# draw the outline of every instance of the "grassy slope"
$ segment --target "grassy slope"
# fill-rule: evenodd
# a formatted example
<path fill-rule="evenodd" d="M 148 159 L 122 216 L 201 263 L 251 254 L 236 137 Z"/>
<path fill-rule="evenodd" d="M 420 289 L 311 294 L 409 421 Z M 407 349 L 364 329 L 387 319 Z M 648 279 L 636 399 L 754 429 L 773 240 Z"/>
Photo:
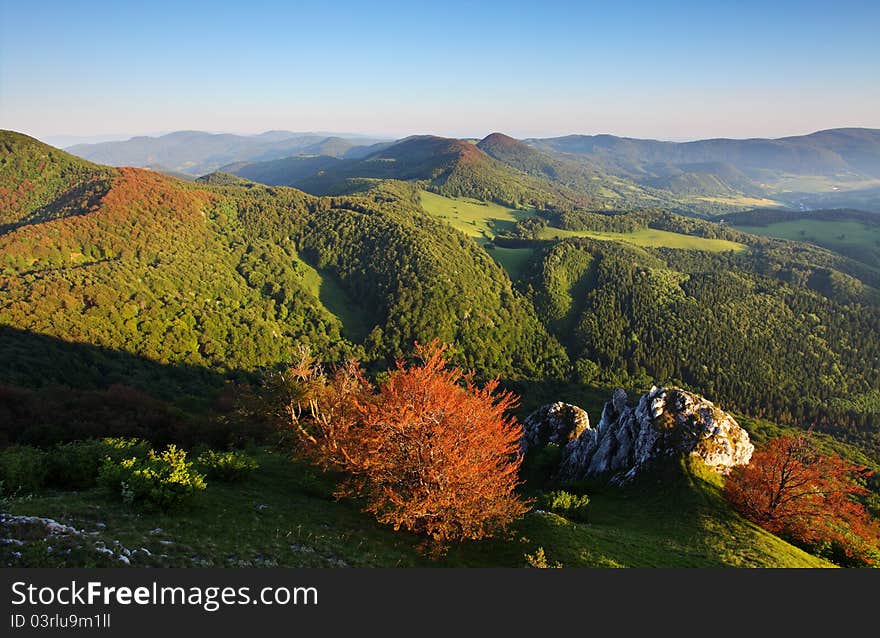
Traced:
<path fill-rule="evenodd" d="M 513 228 L 516 222 L 534 215 L 534 211 L 530 209 L 515 209 L 490 202 L 484 202 L 467 198 L 450 198 L 426 191 L 420 191 L 420 202 L 423 209 L 430 214 L 438 217 L 475 240 L 479 244 L 484 246 L 493 239 L 496 234 Z M 534 251 L 530 248 L 507 248 L 496 247 L 489 253 L 505 269 L 513 280 L 518 279 Z"/>
<path fill-rule="evenodd" d="M 740 243 L 726 240 L 712 239 L 648 228 L 626 233 L 568 230 L 551 227 L 544 227 L 539 234 L 540 239 L 561 239 L 573 237 L 586 237 L 598 240 L 619 241 L 646 247 L 660 247 L 708 251 L 709 252 L 744 251 L 748 248 Z"/>
<path fill-rule="evenodd" d="M 464 198 L 451 198 L 425 191 L 420 191 L 420 204 L 425 211 L 441 219 L 472 238 L 478 243 L 485 246 L 499 233 L 513 228 L 516 222 L 534 215 L 534 211 L 510 208 L 493 203 Z M 656 229 L 645 229 L 629 233 L 618 233 L 591 231 L 577 231 L 546 227 L 540 232 L 539 239 L 550 239 L 576 237 L 587 237 L 599 240 L 621 241 L 641 246 L 702 250 L 713 252 L 738 251 L 747 250 L 744 245 L 736 242 L 685 235 Z M 513 280 L 518 279 L 535 249 L 529 248 L 496 248 L 489 252 L 497 262 L 504 267 Z"/>
<path fill-rule="evenodd" d="M 301 259 L 297 259 L 297 264 L 304 274 L 302 280 L 304 288 L 319 300 L 327 311 L 340 321 L 342 326 L 341 331 L 344 336 L 354 342 L 360 342 L 365 338 L 370 329 L 365 322 L 363 314 L 358 306 L 345 291 L 334 274 L 328 271 L 320 272 Z"/>
<path fill-rule="evenodd" d="M 425 211 L 444 220 L 452 226 L 481 243 L 489 241 L 498 233 L 507 230 L 512 230 L 516 222 L 534 215 L 533 210 L 519 210 L 493 203 L 466 198 L 451 198 L 425 191 L 420 191 L 420 202 Z"/>
<path fill-rule="evenodd" d="M 827 220 L 800 219 L 773 223 L 763 226 L 737 226 L 738 230 L 753 234 L 799 241 L 808 241 L 845 255 L 853 248 L 866 250 L 880 253 L 880 226 L 870 226 L 859 221 L 851 220 L 831 221 Z"/>
<path fill-rule="evenodd" d="M 729 566 L 818 567 L 828 565 L 750 524 L 731 511 L 718 494 L 719 478 L 698 469 L 663 477 L 657 484 L 641 484 L 622 491 L 607 488 L 592 495 L 590 523 L 574 523 L 554 514 L 531 512 L 503 538 L 455 547 L 436 564 L 418 552 L 419 538 L 378 525 L 351 501 L 334 502 L 329 483 L 306 468 L 294 466 L 281 454 L 265 452 L 258 455 L 262 467 L 250 478 L 237 485 L 212 483 L 195 506 L 177 514 L 138 514 L 108 499 L 98 490 L 75 493 L 59 493 L 12 500 L 12 513 L 51 516 L 91 533 L 111 548 L 116 540 L 129 549 L 145 547 L 154 555 L 131 564 L 164 566 L 239 565 L 272 566 L 525 566 L 524 555 L 543 547 L 551 561 L 560 561 L 566 567 L 651 566 L 709 567 Z M 29 564 L 64 564 L 63 560 L 36 549 L 24 555 Z M 78 564 L 93 553 L 79 552 Z"/>
<path fill-rule="evenodd" d="M 828 193 L 838 191 L 846 191 L 870 188 L 880 186 L 880 179 L 876 179 L 854 176 L 841 175 L 833 177 L 825 175 L 801 175 L 782 173 L 775 173 L 766 177 L 767 186 L 771 193 L 776 193 L 783 197 L 788 193 Z"/>
<path fill-rule="evenodd" d="M 777 207 L 781 205 L 780 202 L 772 199 L 752 197 L 745 195 L 719 196 L 710 196 L 709 195 L 689 198 L 692 200 L 724 204 L 733 207 Z"/>

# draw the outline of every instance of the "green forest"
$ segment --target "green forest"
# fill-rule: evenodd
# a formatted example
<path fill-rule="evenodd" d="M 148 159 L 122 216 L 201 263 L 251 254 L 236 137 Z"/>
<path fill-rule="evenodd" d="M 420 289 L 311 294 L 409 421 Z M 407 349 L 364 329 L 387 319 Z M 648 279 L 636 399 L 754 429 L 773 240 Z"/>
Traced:
<path fill-rule="evenodd" d="M 519 396 L 518 418 L 543 403 L 564 399 L 583 405 L 596 417 L 615 386 L 640 393 L 653 385 L 678 386 L 706 396 L 755 425 L 758 436 L 770 426 L 788 431 L 814 430 L 845 449 L 849 458 L 880 459 L 880 277 L 873 246 L 850 247 L 843 239 L 789 236 L 778 224 L 803 222 L 779 213 L 742 213 L 722 222 L 694 216 L 688 205 L 671 206 L 651 188 L 629 189 L 618 182 L 594 180 L 582 165 L 522 150 L 516 140 L 496 135 L 477 143 L 413 137 L 371 158 L 321 162 L 321 173 L 286 181 L 278 164 L 269 183 L 258 183 L 259 172 L 215 173 L 190 182 L 145 169 L 98 166 L 11 131 L 0 134 L 0 352 L 0 446 L 22 445 L 42 449 L 105 437 L 138 437 L 159 449 L 165 445 L 232 447 L 264 445 L 274 436 L 271 424 L 253 408 L 255 388 L 306 344 L 328 370 L 354 357 L 378 384 L 421 343 L 449 343 L 449 360 L 483 383 L 493 379 Z M 613 550 L 613 524 L 621 523 L 627 543 L 638 544 L 648 522 L 618 519 L 613 507 L 619 497 L 596 488 L 598 520 L 610 526 L 588 532 L 601 550 L 586 556 L 571 548 L 559 551 L 565 562 L 582 565 L 629 564 Z M 694 504 L 684 488 L 674 497 L 699 513 L 720 503 L 719 481 L 691 468 L 686 473 L 708 500 Z M 409 539 L 401 546 L 371 527 L 367 543 L 407 565 L 421 563 Z M 812 564 L 812 557 L 789 548 L 766 549 L 777 540 L 737 519 L 762 556 L 777 551 L 793 564 Z M 645 506 L 660 526 L 676 530 L 680 551 L 699 531 L 663 517 L 663 504 L 646 497 Z M 330 490 L 321 480 L 295 480 L 304 507 L 322 509 Z M 280 470 L 274 451 L 253 450 L 258 481 L 276 481 Z M 531 518 L 521 525 L 540 539 L 558 521 Z M 467 544 L 444 559 L 453 564 L 480 562 Z M 737 552 L 727 545 L 692 557 L 696 564 L 716 564 L 712 551 Z M 850 214 L 848 220 L 874 227 L 872 214 Z M 346 528 L 356 529 L 352 511 L 339 510 Z M 587 532 L 577 527 L 559 532 L 577 538 Z M 814 224 L 837 220 L 828 213 L 809 221 Z"/>

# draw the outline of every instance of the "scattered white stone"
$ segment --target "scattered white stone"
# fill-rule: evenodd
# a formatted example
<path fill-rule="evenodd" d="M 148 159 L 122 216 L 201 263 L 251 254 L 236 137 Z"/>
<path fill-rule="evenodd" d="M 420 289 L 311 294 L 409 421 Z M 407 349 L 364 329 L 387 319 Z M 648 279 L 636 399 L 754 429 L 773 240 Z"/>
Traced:
<path fill-rule="evenodd" d="M 81 532 L 72 527 L 58 522 L 53 519 L 33 516 L 16 516 L 0 513 L 0 524 L 8 527 L 21 525 L 34 526 L 40 526 L 44 528 L 46 535 L 60 535 L 72 534 L 77 535 Z"/>
<path fill-rule="evenodd" d="M 295 543 L 290 545 L 291 550 L 303 553 L 315 553 L 314 549 L 308 546 L 299 543 Z"/>
<path fill-rule="evenodd" d="M 21 540 L 13 538 L 4 538 L 0 540 L 0 545 L 12 545 L 21 546 L 25 543 Z"/>

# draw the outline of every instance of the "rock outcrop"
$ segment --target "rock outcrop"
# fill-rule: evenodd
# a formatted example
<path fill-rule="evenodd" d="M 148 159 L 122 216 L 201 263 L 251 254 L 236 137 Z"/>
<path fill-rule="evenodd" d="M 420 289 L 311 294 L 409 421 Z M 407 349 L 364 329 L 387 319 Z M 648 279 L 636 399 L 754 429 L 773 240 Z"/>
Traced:
<path fill-rule="evenodd" d="M 640 398 L 635 408 L 629 405 L 626 393 L 620 389 L 615 390 L 612 398 L 604 407 L 601 419 L 596 428 L 591 428 L 584 412 L 586 427 L 574 437 L 566 419 L 552 419 L 546 416 L 553 413 L 553 406 L 567 404 L 553 404 L 540 409 L 528 418 L 523 440 L 524 450 L 551 441 L 564 445 L 557 474 L 560 481 L 574 481 L 600 476 L 609 478 L 612 483 L 619 484 L 629 481 L 656 459 L 695 454 L 707 465 L 721 473 L 728 473 L 733 466 L 748 464 L 754 449 L 747 432 L 729 415 L 704 398 L 681 389 L 655 387 Z"/>
<path fill-rule="evenodd" d="M 530 449 L 543 447 L 549 443 L 554 443 L 562 447 L 576 439 L 586 430 L 590 429 L 589 415 L 582 409 L 577 406 L 561 402 L 556 402 L 542 407 L 531 414 L 525 419 L 523 436 L 521 442 L 521 448 L 524 453 Z"/>

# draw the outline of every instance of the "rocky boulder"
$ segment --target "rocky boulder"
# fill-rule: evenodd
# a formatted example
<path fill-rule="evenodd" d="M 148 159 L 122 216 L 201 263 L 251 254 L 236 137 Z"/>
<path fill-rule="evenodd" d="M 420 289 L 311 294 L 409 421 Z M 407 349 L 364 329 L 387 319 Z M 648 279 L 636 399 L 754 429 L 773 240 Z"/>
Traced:
<path fill-rule="evenodd" d="M 720 473 L 728 473 L 733 466 L 748 464 L 754 449 L 747 432 L 740 427 L 734 418 L 703 397 L 677 388 L 653 388 L 640 398 L 636 406 L 630 406 L 625 391 L 616 389 L 611 399 L 604 407 L 600 423 L 593 429 L 588 424 L 576 435 L 557 441 L 563 448 L 557 478 L 563 481 L 574 481 L 595 477 L 608 477 L 612 483 L 621 484 L 633 479 L 640 471 L 659 458 L 696 454 L 703 462 Z M 550 429 L 547 441 L 556 431 L 548 424 L 543 430 L 534 426 L 548 420 L 540 415 L 550 413 L 551 406 L 546 406 L 529 417 L 533 423 L 530 429 L 527 425 L 524 439 L 537 446 L 543 438 L 539 435 Z M 559 433 L 566 432 L 561 423 Z"/>
<path fill-rule="evenodd" d="M 523 436 L 521 440 L 521 448 L 524 455 L 531 449 L 543 447 L 549 443 L 554 443 L 562 447 L 576 439 L 586 430 L 590 429 L 589 415 L 582 409 L 577 406 L 561 402 L 556 402 L 542 407 L 531 414 L 525 419 Z"/>

